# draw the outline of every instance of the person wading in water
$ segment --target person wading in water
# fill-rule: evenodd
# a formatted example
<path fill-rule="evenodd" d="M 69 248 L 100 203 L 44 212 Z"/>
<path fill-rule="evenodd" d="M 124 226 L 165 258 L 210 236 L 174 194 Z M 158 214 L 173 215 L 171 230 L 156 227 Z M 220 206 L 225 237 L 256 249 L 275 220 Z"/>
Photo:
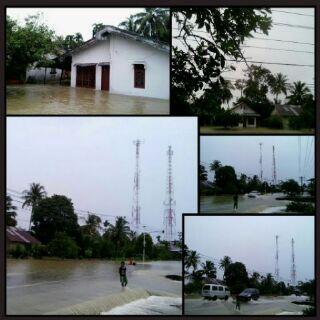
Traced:
<path fill-rule="evenodd" d="M 124 287 L 128 284 L 126 283 L 128 283 L 126 273 L 126 268 L 124 260 L 123 262 L 122 260 L 121 265 L 119 268 L 120 282 L 123 288 Z"/>
<path fill-rule="evenodd" d="M 237 310 L 237 308 L 240 312 L 240 298 L 238 293 L 236 296 L 236 306 L 235 310 Z"/>
<path fill-rule="evenodd" d="M 233 197 L 233 203 L 234 201 L 233 210 L 236 211 L 238 210 L 238 194 L 235 194 Z"/>

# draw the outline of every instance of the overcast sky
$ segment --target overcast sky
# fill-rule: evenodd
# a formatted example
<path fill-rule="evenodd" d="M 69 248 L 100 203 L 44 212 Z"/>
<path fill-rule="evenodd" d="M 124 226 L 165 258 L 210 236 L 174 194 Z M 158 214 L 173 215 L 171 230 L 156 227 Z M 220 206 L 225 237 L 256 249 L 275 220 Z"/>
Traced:
<path fill-rule="evenodd" d="M 259 162 L 260 156 L 260 150 L 259 143 L 262 142 L 262 155 L 263 177 L 267 179 L 272 179 L 272 146 L 275 146 L 275 153 L 277 180 L 295 179 L 299 181 L 299 175 L 309 179 L 314 177 L 314 136 L 218 136 L 201 136 L 200 141 L 200 158 L 201 162 L 208 169 L 211 162 L 218 159 L 224 165 L 230 165 L 234 167 L 237 173 L 244 173 L 248 175 L 260 174 L 260 166 Z M 213 179 L 213 173 L 209 173 L 209 179 Z M 299 143 L 301 147 L 301 153 L 299 153 Z M 299 169 L 299 157 L 300 159 L 300 172 Z"/>
<path fill-rule="evenodd" d="M 207 260 L 214 259 L 216 266 L 218 261 L 226 255 L 231 257 L 233 262 L 238 261 L 244 263 L 250 272 L 255 271 L 262 273 L 270 273 L 274 274 L 275 268 L 275 236 L 279 235 L 279 261 L 280 277 L 284 279 L 290 279 L 291 255 L 291 239 L 294 238 L 295 244 L 296 280 L 314 279 L 314 218 L 309 216 L 304 217 L 300 216 L 259 216 L 242 217 L 228 216 L 201 216 L 193 217 L 185 217 L 185 242 L 190 250 L 195 250 L 203 255 L 201 257 L 202 261 Z M 218 278 L 222 278 L 222 271 L 218 269 Z"/>
<path fill-rule="evenodd" d="M 102 23 L 108 25 L 118 26 L 123 21 L 131 15 L 145 10 L 142 8 L 7 8 L 7 15 L 16 19 L 22 24 L 27 16 L 36 14 L 37 13 L 43 13 L 42 21 L 46 23 L 51 29 L 55 30 L 56 34 L 65 36 L 70 34 L 81 33 L 85 41 L 90 39 L 92 36 L 92 25 L 95 23 Z"/>
<path fill-rule="evenodd" d="M 50 195 L 56 194 L 65 195 L 72 199 L 75 208 L 102 214 L 125 216 L 130 222 L 133 199 L 133 183 L 135 164 L 135 148 L 133 142 L 136 138 L 144 139 L 145 143 L 141 147 L 141 203 L 141 223 L 146 225 L 149 231 L 163 230 L 164 202 L 166 198 L 167 160 L 167 149 L 170 144 L 173 150 L 173 173 L 174 197 L 176 201 L 177 231 L 181 231 L 181 212 L 197 212 L 197 137 L 196 118 L 158 117 L 8 117 L 7 122 L 7 187 L 20 192 L 28 188 L 30 183 L 35 182 L 42 184 Z M 20 226 L 27 227 L 30 211 L 19 210 L 18 221 Z"/>
<path fill-rule="evenodd" d="M 263 34 L 252 33 L 252 36 L 267 39 L 271 39 L 309 43 L 307 44 L 302 44 L 256 39 L 252 38 L 246 40 L 244 44 L 248 46 L 262 47 L 264 48 L 244 48 L 244 55 L 247 59 L 262 62 L 270 62 L 296 64 L 313 65 L 312 67 L 273 65 L 261 64 L 273 73 L 282 73 L 288 77 L 290 83 L 301 81 L 307 84 L 312 93 L 314 93 L 314 49 L 314 41 L 315 37 L 314 30 L 314 8 L 274 8 L 271 15 L 274 23 L 282 23 L 294 25 L 294 27 L 288 26 L 273 25 L 267 36 Z M 232 63 L 236 67 L 236 71 L 226 72 L 222 75 L 227 79 L 229 79 L 234 82 L 236 79 L 244 77 L 243 71 L 246 67 L 245 63 Z M 234 99 L 229 104 L 231 107 L 233 102 L 240 96 L 240 91 L 233 90 Z M 272 50 L 269 49 L 282 49 L 300 51 L 308 51 L 306 52 L 299 52 Z M 178 46 L 178 41 L 174 39 L 173 44 Z M 178 27 L 173 18 L 173 27 Z M 173 29 L 173 35 L 176 35 L 178 31 Z M 280 99 L 284 100 L 284 95 L 279 95 Z M 273 100 L 273 96 L 268 97 Z"/>

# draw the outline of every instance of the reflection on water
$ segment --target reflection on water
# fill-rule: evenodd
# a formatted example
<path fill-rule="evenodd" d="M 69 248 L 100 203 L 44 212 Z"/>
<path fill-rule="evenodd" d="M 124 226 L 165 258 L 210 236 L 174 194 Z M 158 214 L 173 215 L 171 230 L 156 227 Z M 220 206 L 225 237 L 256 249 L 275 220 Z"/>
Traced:
<path fill-rule="evenodd" d="M 13 86 L 7 86 L 7 113 L 10 114 L 169 114 L 169 101 L 167 100 L 131 96 L 111 94 L 106 91 L 96 90 L 84 88 L 73 88 L 65 86 L 53 85 L 17 85 Z"/>
<path fill-rule="evenodd" d="M 43 314 L 49 312 L 53 312 L 59 309 L 112 294 L 121 293 L 122 289 L 120 284 L 118 271 L 119 263 L 99 260 L 19 260 L 7 259 L 7 309 L 9 314 Z M 127 266 L 128 282 L 128 290 L 133 289 L 142 288 L 156 294 L 181 296 L 181 283 L 163 277 L 168 274 L 177 274 L 181 275 L 181 262 L 177 261 L 161 261 L 131 266 Z"/>
<path fill-rule="evenodd" d="M 283 200 L 276 200 L 276 198 L 284 195 L 281 193 L 276 193 L 272 194 L 261 195 L 255 198 L 250 198 L 246 195 L 240 195 L 238 201 L 238 208 L 237 213 L 259 213 L 268 209 L 270 209 L 265 212 L 282 212 L 281 208 L 290 202 L 289 201 Z M 200 213 L 233 213 L 233 195 L 224 195 L 222 196 L 201 196 L 200 201 Z"/>

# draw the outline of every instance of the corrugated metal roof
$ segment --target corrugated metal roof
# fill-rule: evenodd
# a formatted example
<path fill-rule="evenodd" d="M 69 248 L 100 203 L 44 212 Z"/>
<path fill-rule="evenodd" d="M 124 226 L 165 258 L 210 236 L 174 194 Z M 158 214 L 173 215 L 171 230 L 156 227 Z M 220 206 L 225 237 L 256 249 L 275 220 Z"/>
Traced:
<path fill-rule="evenodd" d="M 301 106 L 299 105 L 281 105 L 277 104 L 279 105 L 275 105 L 275 109 L 273 113 L 274 114 L 276 114 L 280 116 L 299 116 L 301 112 Z"/>
<path fill-rule="evenodd" d="M 40 244 L 41 242 L 32 236 L 29 232 L 19 228 L 13 227 L 7 227 L 6 229 L 6 233 L 7 239 L 11 242 L 27 244 Z"/>

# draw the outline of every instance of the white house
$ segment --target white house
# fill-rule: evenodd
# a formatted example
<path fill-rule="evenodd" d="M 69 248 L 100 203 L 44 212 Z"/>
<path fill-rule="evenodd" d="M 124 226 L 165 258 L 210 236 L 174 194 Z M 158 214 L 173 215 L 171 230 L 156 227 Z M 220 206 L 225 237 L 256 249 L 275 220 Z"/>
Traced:
<path fill-rule="evenodd" d="M 260 116 L 260 115 L 244 103 L 240 102 L 230 109 L 232 113 L 237 114 L 239 115 L 241 120 L 240 121 L 238 125 L 239 127 L 246 128 L 244 127 L 252 128 L 256 128 L 257 124 L 257 120 Z"/>
<path fill-rule="evenodd" d="M 145 38 L 135 33 L 130 32 L 111 26 L 107 26 L 97 33 L 95 37 L 86 42 L 80 47 L 71 52 L 72 57 L 71 84 L 72 87 L 83 87 L 92 88 L 98 90 L 106 90 L 112 93 L 147 97 L 163 99 L 169 99 L 170 85 L 170 69 L 169 46 L 163 43 Z"/>

